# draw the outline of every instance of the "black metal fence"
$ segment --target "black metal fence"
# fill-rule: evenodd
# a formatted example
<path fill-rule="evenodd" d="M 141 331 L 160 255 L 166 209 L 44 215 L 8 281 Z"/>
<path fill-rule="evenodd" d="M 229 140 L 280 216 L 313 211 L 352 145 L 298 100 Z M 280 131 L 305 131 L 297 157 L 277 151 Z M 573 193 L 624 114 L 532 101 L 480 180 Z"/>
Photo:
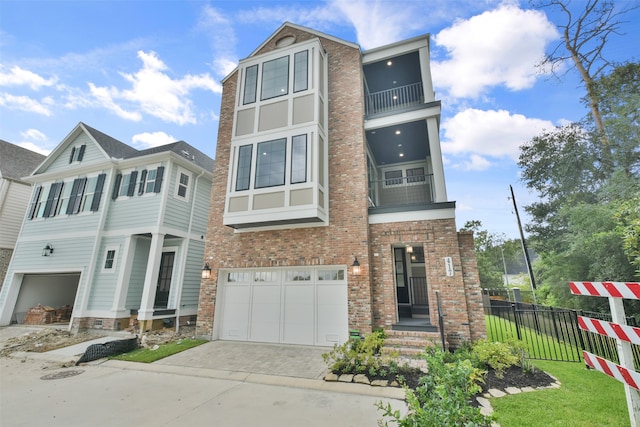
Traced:
<path fill-rule="evenodd" d="M 611 322 L 611 315 L 604 313 L 599 313 L 545 306 L 502 299 L 497 299 L 484 290 L 485 311 L 488 334 L 493 340 L 503 342 L 510 340 L 518 340 L 523 342 L 528 350 L 528 357 L 535 359 L 578 362 L 582 362 L 582 349 L 619 364 L 617 343 L 615 339 L 579 329 L 577 320 L 579 315 Z M 640 369 L 640 346 L 632 345 L 636 369 Z M 627 317 L 627 324 L 631 326 L 638 326 L 634 317 Z"/>

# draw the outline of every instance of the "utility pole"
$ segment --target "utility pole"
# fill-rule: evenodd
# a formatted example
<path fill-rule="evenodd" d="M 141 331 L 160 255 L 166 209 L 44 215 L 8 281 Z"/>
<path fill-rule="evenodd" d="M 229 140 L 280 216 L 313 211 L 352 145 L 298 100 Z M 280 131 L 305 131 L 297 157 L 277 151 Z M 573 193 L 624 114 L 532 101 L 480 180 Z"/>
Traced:
<path fill-rule="evenodd" d="M 536 286 L 531 266 L 531 263 L 524 236 L 520 218 L 513 189 L 510 184 L 511 199 L 512 199 L 515 212 L 517 219 L 518 226 L 523 250 L 526 263 L 529 276 L 533 292 L 534 302 L 536 301 L 535 290 L 536 290 Z"/>

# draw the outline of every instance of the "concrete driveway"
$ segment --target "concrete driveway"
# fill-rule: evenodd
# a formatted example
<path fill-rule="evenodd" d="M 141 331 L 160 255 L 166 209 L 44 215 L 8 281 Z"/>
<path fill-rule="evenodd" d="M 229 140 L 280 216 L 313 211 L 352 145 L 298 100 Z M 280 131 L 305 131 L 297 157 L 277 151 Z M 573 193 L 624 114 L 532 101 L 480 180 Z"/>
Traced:
<path fill-rule="evenodd" d="M 326 368 L 321 356 L 328 348 L 214 341 L 150 364 L 101 360 L 77 367 L 62 364 L 75 359 L 61 349 L 54 352 L 14 354 L 12 358 L 0 359 L 0 426 L 76 426 L 109 427 L 124 424 L 146 426 L 244 426 L 277 427 L 303 424 L 307 427 L 342 426 L 376 426 L 382 414 L 375 406 L 376 402 L 390 403 L 395 408 L 406 411 L 402 390 L 323 381 L 322 376 Z M 67 352 L 79 352 L 77 348 Z"/>

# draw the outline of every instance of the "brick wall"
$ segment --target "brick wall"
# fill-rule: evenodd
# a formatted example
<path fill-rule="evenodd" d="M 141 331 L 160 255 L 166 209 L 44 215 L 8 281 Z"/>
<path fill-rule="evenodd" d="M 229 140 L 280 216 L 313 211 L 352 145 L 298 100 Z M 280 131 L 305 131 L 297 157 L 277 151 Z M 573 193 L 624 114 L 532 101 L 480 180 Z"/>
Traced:
<path fill-rule="evenodd" d="M 423 245 L 425 257 L 425 272 L 428 287 L 430 320 L 432 325 L 438 325 L 437 293 L 439 294 L 444 315 L 444 327 L 447 340 L 452 347 L 457 347 L 464 341 L 478 339 L 486 335 L 481 295 L 479 286 L 472 234 L 463 234 L 460 240 L 453 219 L 377 224 L 371 225 L 370 238 L 374 320 L 374 327 L 390 328 L 396 321 L 396 312 L 395 281 L 393 267 L 393 247 L 404 246 L 408 244 L 414 246 Z M 444 257 L 452 257 L 454 272 L 454 276 L 446 276 Z"/>
<path fill-rule="evenodd" d="M 368 251 L 367 181 L 363 117 L 364 113 L 361 58 L 359 49 L 326 39 L 320 40 L 327 53 L 328 69 L 328 115 L 329 197 L 329 226 L 319 227 L 237 233 L 222 224 L 229 161 L 235 99 L 238 75 L 233 75 L 224 82 L 220 117 L 209 221 L 204 255 L 212 270 L 211 279 L 202 281 L 197 324 L 197 335 L 211 337 L 217 292 L 218 269 L 234 268 L 311 265 L 350 265 L 356 255 L 361 265 L 362 274 L 358 276 L 348 274 L 349 316 L 349 327 L 370 333 L 372 327 Z M 312 34 L 286 27 L 260 50 L 260 54 L 273 50 L 277 39 L 292 34 L 298 42 L 316 37 Z"/>

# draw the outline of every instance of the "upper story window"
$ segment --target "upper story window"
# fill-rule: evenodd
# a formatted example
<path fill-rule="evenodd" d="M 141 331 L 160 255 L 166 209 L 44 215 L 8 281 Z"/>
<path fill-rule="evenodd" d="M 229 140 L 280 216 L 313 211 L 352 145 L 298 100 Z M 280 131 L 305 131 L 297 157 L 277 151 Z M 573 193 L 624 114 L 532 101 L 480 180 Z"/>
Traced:
<path fill-rule="evenodd" d="M 384 172 L 385 180 L 384 182 L 385 186 L 400 185 L 401 185 L 403 181 L 402 178 L 402 170 L 392 170 L 390 171 L 386 171 Z"/>
<path fill-rule="evenodd" d="M 191 183 L 191 174 L 186 170 L 178 167 L 177 176 L 177 180 L 175 190 L 175 195 L 176 197 L 184 200 L 188 200 L 189 198 Z"/>
<path fill-rule="evenodd" d="M 258 64 L 253 66 L 247 67 L 245 77 L 245 88 L 244 95 L 243 104 L 247 104 L 254 103 L 256 100 L 257 87 L 258 77 Z"/>
<path fill-rule="evenodd" d="M 38 186 L 35 190 L 28 213 L 28 219 L 41 218 L 47 218 L 65 214 L 70 215 L 77 214 L 81 212 L 93 212 L 98 211 L 103 190 L 106 174 L 101 174 L 91 177 L 82 177 L 74 179 L 74 181 L 60 182 L 55 182 L 47 186 Z"/>
<path fill-rule="evenodd" d="M 406 170 L 407 180 L 408 183 L 412 183 L 425 182 L 425 171 L 424 167 L 417 167 L 415 168 L 409 168 Z"/>
<path fill-rule="evenodd" d="M 261 101 L 288 94 L 289 64 L 289 55 L 263 63 L 262 76 L 262 82 Z"/>
<path fill-rule="evenodd" d="M 286 145 L 286 138 L 280 139 L 257 144 L 258 154 L 256 161 L 256 179 L 255 188 L 259 188 L 284 185 L 285 177 Z"/>
<path fill-rule="evenodd" d="M 267 100 L 281 96 L 288 95 L 290 91 L 290 75 L 293 75 L 293 85 L 291 89 L 294 93 L 303 91 L 309 89 L 309 50 L 303 50 L 293 54 L 266 61 L 262 63 L 248 66 L 244 69 L 244 77 L 242 101 L 243 105 L 251 104 L 256 102 L 259 89 L 261 101 Z M 291 64 L 293 64 L 293 68 L 291 71 Z"/>
<path fill-rule="evenodd" d="M 102 271 L 106 273 L 111 273 L 115 271 L 117 262 L 118 248 L 117 246 L 108 246 L 105 252 L 105 256 Z"/>
<path fill-rule="evenodd" d="M 81 145 L 76 147 L 72 147 L 69 160 L 69 163 L 78 162 L 82 161 L 86 149 L 86 145 Z"/>
<path fill-rule="evenodd" d="M 244 145 L 238 147 L 235 187 L 235 191 L 249 190 L 252 176 L 252 168 L 255 167 L 254 188 L 262 188 L 286 185 L 286 178 L 287 156 L 290 151 L 290 160 L 289 184 L 307 183 L 307 161 L 308 150 L 307 135 L 303 134 L 287 138 L 282 138 L 270 141 Z M 255 166 L 251 163 L 254 146 L 256 151 Z"/>
<path fill-rule="evenodd" d="M 112 199 L 116 199 L 120 197 L 131 197 L 135 195 L 137 190 L 137 195 L 142 195 L 146 193 L 158 193 L 161 191 L 164 169 L 163 165 L 153 169 L 144 169 L 140 171 L 134 170 L 127 173 L 119 173 L 116 175 L 115 182 L 112 193 Z"/>

